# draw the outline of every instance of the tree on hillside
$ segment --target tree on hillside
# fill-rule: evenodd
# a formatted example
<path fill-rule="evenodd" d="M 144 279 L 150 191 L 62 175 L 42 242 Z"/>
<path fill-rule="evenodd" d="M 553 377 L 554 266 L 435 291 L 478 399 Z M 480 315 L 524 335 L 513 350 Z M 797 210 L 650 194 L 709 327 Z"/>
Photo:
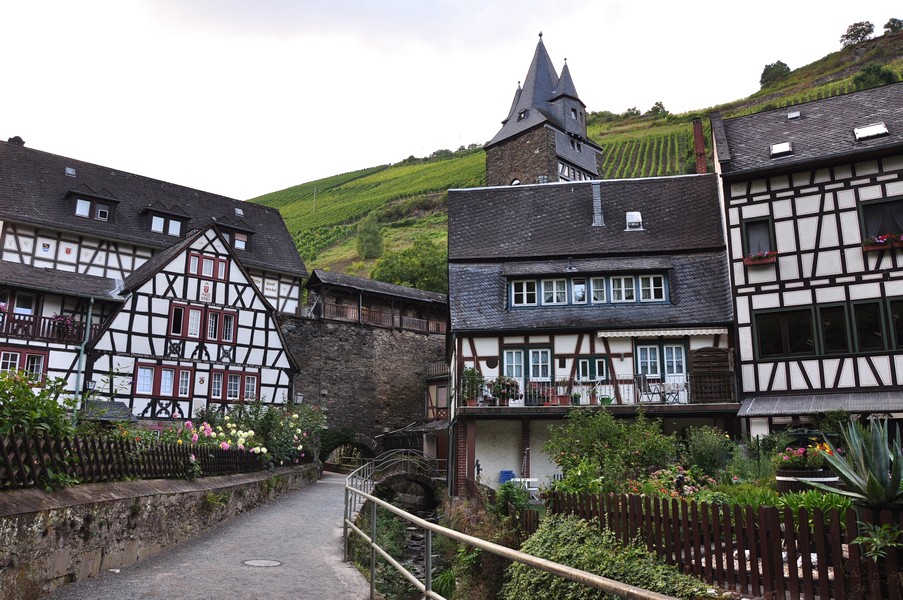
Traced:
<path fill-rule="evenodd" d="M 884 26 L 884 30 L 885 34 L 897 32 L 903 30 L 903 20 L 896 18 L 890 18 Z"/>
<path fill-rule="evenodd" d="M 646 114 L 650 115 L 654 117 L 666 117 L 669 113 L 661 101 L 657 101 Z"/>
<path fill-rule="evenodd" d="M 880 86 L 895 82 L 900 80 L 900 75 L 885 66 L 877 64 L 869 64 L 858 74 L 854 77 L 852 82 L 856 90 L 862 90 Z"/>
<path fill-rule="evenodd" d="M 448 292 L 447 264 L 448 260 L 447 250 L 440 247 L 425 236 L 420 236 L 414 242 L 413 247 L 397 252 L 387 252 L 376 264 L 370 275 L 371 279 L 444 294 Z"/>
<path fill-rule="evenodd" d="M 375 218 L 371 215 L 362 220 L 357 227 L 357 233 L 356 246 L 359 256 L 364 259 L 371 259 L 378 258 L 383 255 L 384 246 L 381 231 Z"/>
<path fill-rule="evenodd" d="M 626 110 L 622 115 L 622 117 L 626 118 L 635 116 L 639 116 L 641 114 L 639 110 L 635 107 L 631 107 Z"/>
<path fill-rule="evenodd" d="M 845 34 L 840 37 L 840 42 L 844 48 L 857 44 L 869 38 L 874 33 L 874 25 L 870 22 L 864 21 L 851 24 L 847 29 Z"/>
<path fill-rule="evenodd" d="M 791 71 L 788 65 L 779 60 L 774 63 L 768 64 L 764 67 L 763 71 L 760 77 L 760 87 L 764 89 L 765 88 L 787 77 Z"/>

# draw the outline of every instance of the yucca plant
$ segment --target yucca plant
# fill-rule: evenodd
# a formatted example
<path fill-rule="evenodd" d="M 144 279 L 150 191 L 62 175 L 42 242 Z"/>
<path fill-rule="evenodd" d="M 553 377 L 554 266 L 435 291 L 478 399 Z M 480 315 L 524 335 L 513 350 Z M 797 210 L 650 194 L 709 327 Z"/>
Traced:
<path fill-rule="evenodd" d="M 854 422 L 841 428 L 845 445 L 842 456 L 831 442 L 827 441 L 828 450 L 820 450 L 834 471 L 845 485 L 846 489 L 835 489 L 823 484 L 808 482 L 813 487 L 852 498 L 854 503 L 866 506 L 881 507 L 903 503 L 903 492 L 900 485 L 903 480 L 903 454 L 901 450 L 899 431 L 891 448 L 889 442 L 888 423 L 886 419 L 872 419 L 868 430 Z"/>

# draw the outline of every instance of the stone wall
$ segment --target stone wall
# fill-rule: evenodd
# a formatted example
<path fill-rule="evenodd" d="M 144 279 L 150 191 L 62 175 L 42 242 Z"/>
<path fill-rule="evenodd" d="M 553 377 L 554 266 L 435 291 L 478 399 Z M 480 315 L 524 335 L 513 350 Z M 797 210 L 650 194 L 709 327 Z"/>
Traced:
<path fill-rule="evenodd" d="M 517 179 L 524 185 L 537 183 L 537 176 L 546 175 L 549 183 L 558 181 L 558 166 L 555 144 L 555 132 L 549 127 L 537 127 L 514 138 L 503 142 L 486 150 L 486 181 L 488 186 L 504 186 L 511 185 L 512 180 Z"/>
<path fill-rule="evenodd" d="M 402 427 L 423 418 L 425 414 L 425 377 L 429 363 L 445 360 L 445 336 L 424 334 L 362 325 L 356 323 L 324 320 L 302 317 L 281 317 L 280 324 L 288 346 L 300 368 L 295 384 L 295 392 L 304 394 L 304 400 L 325 409 L 329 428 L 348 428 L 370 438 Z"/>
<path fill-rule="evenodd" d="M 0 492 L 0 600 L 32 600 L 64 584 L 83 580 L 104 571 L 132 564 L 159 553 L 168 547 L 194 537 L 200 532 L 256 507 L 285 492 L 300 489 L 317 480 L 319 473 L 316 464 L 254 473 L 206 478 L 197 480 L 152 480 L 80 485 L 49 493 L 36 489 Z"/>

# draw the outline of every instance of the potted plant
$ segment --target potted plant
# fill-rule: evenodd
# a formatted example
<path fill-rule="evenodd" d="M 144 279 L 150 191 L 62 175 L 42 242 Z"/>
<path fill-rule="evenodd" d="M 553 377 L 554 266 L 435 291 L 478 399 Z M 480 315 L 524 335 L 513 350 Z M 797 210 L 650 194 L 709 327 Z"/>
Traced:
<path fill-rule="evenodd" d="M 836 488 L 839 483 L 839 479 L 830 469 L 826 468 L 824 455 L 822 449 L 827 450 L 828 446 L 822 442 L 808 447 L 794 448 L 788 447 L 780 451 L 772 457 L 772 463 L 776 470 L 775 474 L 777 491 L 782 494 L 794 492 L 802 492 L 808 490 L 808 482 L 817 482 L 830 489 Z"/>
<path fill-rule="evenodd" d="M 460 389 L 461 389 L 461 396 L 465 401 L 467 406 L 477 406 L 479 399 L 482 397 L 485 380 L 482 374 L 476 369 L 472 367 L 467 367 L 463 370 Z"/>
<path fill-rule="evenodd" d="M 579 405 L 582 396 L 580 392 L 574 391 L 571 395 L 571 400 L 573 405 Z"/>
<path fill-rule="evenodd" d="M 892 247 L 900 241 L 900 234 L 883 234 L 881 235 L 869 236 L 863 240 L 862 245 L 864 251 L 869 252 L 874 252 L 884 250 Z"/>
<path fill-rule="evenodd" d="M 742 259 L 745 266 L 755 266 L 759 265 L 772 264 L 776 262 L 776 259 L 779 253 L 775 251 L 760 251 L 748 255 Z"/>
<path fill-rule="evenodd" d="M 71 315 L 54 314 L 50 319 L 51 324 L 54 330 L 63 337 L 69 336 L 74 330 L 75 325 L 74 320 Z"/>
<path fill-rule="evenodd" d="M 507 406 L 509 400 L 518 398 L 519 394 L 519 384 L 517 380 L 506 377 L 498 377 L 489 385 L 490 394 L 497 399 L 500 406 Z"/>

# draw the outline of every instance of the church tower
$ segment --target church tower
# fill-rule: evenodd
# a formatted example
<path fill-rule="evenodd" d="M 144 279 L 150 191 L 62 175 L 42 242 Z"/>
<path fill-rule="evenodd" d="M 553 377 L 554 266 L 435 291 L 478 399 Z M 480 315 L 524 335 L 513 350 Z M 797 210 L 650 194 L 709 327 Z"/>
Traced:
<path fill-rule="evenodd" d="M 587 138 L 585 106 L 578 96 L 566 60 L 560 78 L 545 49 L 540 32 L 540 38 L 523 86 L 518 85 L 509 113 L 498 133 L 486 145 L 486 179 L 489 186 L 599 179 L 601 156 L 601 148 Z"/>

